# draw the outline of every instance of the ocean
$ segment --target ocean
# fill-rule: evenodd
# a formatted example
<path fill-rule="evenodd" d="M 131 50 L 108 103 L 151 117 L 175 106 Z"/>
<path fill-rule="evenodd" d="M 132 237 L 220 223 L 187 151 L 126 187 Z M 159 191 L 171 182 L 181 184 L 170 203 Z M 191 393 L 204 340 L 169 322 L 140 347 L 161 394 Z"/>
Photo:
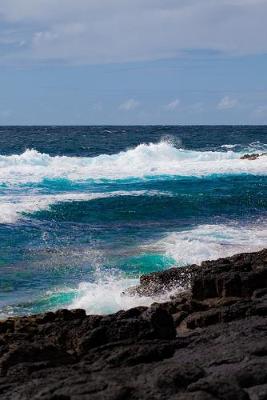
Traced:
<path fill-rule="evenodd" d="M 231 255 L 239 252 L 259 250 L 267 245 L 267 156 L 253 160 L 241 160 L 241 156 L 247 153 L 267 153 L 267 126 L 79 126 L 15 127 L 0 127 L 0 318 L 43 312 L 60 308 L 84 308 L 89 313 L 105 314 L 161 299 L 152 299 L 120 295 L 124 289 L 137 283 L 142 274 Z"/>

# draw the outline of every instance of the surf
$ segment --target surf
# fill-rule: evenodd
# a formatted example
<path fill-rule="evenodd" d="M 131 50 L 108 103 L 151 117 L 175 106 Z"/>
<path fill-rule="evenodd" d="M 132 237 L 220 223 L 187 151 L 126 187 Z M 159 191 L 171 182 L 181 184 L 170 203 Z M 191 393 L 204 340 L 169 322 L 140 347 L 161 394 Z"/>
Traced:
<path fill-rule="evenodd" d="M 104 154 L 94 157 L 81 157 L 53 156 L 30 149 L 19 155 L 0 155 L 0 184 L 16 185 L 34 182 L 40 182 L 45 179 L 67 179 L 71 181 L 98 180 L 119 180 L 129 178 L 145 178 L 161 176 L 191 176 L 200 177 L 215 174 L 223 175 L 228 174 L 242 174 L 267 175 L 267 164 L 265 156 L 252 161 L 239 159 L 245 152 L 236 152 L 232 150 L 224 151 L 200 151 L 177 148 L 169 142 L 158 142 L 160 143 L 141 144 L 133 148 L 111 155 Z"/>

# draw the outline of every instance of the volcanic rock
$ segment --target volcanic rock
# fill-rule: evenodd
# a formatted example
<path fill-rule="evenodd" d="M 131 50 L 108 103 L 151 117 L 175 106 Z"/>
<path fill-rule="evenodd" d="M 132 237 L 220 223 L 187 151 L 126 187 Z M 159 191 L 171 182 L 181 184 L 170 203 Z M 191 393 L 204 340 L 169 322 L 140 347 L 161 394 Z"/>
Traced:
<path fill-rule="evenodd" d="M 245 160 L 255 160 L 262 156 L 266 156 L 267 154 L 267 153 L 257 154 L 259 153 L 254 153 L 252 154 L 244 154 L 244 155 L 240 157 L 240 159 Z"/>
<path fill-rule="evenodd" d="M 139 286 L 131 289 L 130 294 L 154 295 L 177 288 L 177 292 L 166 303 L 154 303 L 149 307 L 138 307 L 111 315 L 86 315 L 84 310 L 64 310 L 26 317 L 10 318 L 0 323 L 0 400 L 137 400 L 141 399 L 196 400 L 263 400 L 267 398 L 267 249 L 259 252 L 242 254 L 213 261 L 207 261 L 198 266 L 194 265 L 151 274 L 141 277 Z"/>

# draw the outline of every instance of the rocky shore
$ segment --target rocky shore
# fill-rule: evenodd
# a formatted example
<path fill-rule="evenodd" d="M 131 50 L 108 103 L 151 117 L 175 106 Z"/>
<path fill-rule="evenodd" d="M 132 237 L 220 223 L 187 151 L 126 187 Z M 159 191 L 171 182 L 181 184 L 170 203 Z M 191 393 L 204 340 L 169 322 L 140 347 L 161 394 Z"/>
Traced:
<path fill-rule="evenodd" d="M 130 289 L 127 294 L 148 296 L 180 287 L 187 289 L 172 296 L 169 301 L 161 304 L 155 303 L 150 307 L 139 307 L 106 316 L 91 315 L 87 317 L 83 310 L 63 310 L 29 317 L 15 318 L 0 322 L 0 400 L 7 400 L 106 400 L 137 400 L 141 399 L 196 400 L 267 400 L 267 249 L 260 252 L 236 255 L 228 258 L 203 262 L 201 266 L 194 265 L 182 268 L 175 268 L 141 277 L 139 286 Z"/>

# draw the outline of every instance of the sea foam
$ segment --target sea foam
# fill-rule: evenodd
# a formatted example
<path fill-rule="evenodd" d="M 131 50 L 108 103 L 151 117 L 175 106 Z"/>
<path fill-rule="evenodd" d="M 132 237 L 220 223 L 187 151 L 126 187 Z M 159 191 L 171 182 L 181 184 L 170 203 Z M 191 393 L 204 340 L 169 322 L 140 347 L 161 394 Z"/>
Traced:
<path fill-rule="evenodd" d="M 177 267 L 194 263 L 199 264 L 203 261 L 225 257 L 248 251 L 257 251 L 266 246 L 267 229 L 267 225 L 266 221 L 262 220 L 242 227 L 237 225 L 221 224 L 216 225 L 208 224 L 200 225 L 192 229 L 185 230 L 178 232 L 171 232 L 163 237 L 159 240 L 139 247 L 139 252 L 158 252 L 174 259 Z M 140 305 L 147 306 L 156 301 L 166 301 L 169 297 L 171 293 L 167 293 L 152 298 L 124 295 L 121 293 L 128 287 L 138 284 L 139 279 L 128 279 L 121 276 L 105 276 L 103 275 L 99 281 L 93 282 L 82 282 L 79 286 L 74 300 L 69 307 L 72 308 L 84 308 L 89 313 L 97 313 L 104 314 Z M 183 288 L 176 288 L 175 291 L 183 290 Z"/>
<path fill-rule="evenodd" d="M 230 256 L 234 254 L 249 251 L 256 251 L 260 250 L 266 246 L 267 228 L 267 221 L 261 218 L 253 224 L 245 225 L 241 225 L 236 223 L 228 224 L 206 224 L 200 225 L 192 229 L 168 233 L 158 241 L 150 243 L 143 247 L 143 251 L 154 251 L 163 253 L 167 256 L 173 258 L 176 262 L 178 266 L 189 264 L 199 264 L 205 260 L 210 260 Z"/>
<path fill-rule="evenodd" d="M 74 181 L 110 179 L 115 180 L 133 177 L 140 178 L 163 175 L 192 176 L 200 177 L 215 174 L 244 174 L 267 175 L 267 168 L 266 155 L 252 161 L 239 159 L 243 153 L 238 153 L 231 150 L 227 151 L 195 151 L 175 148 L 171 143 L 165 142 L 155 144 L 141 144 L 133 149 L 110 155 L 100 155 L 96 157 L 84 157 L 50 156 L 34 150 L 27 150 L 21 155 L 0 156 L 0 183 L 11 184 L 19 184 L 42 181 L 44 179 L 55 179 L 64 178 Z"/>
<path fill-rule="evenodd" d="M 199 225 L 194 228 L 180 231 L 174 231 L 162 236 L 160 240 L 149 242 L 145 245 L 140 246 L 136 250 L 139 254 L 152 253 L 160 253 L 173 258 L 177 267 L 194 263 L 199 264 L 205 260 L 210 260 L 233 255 L 237 253 L 260 250 L 266 245 L 267 229 L 267 223 L 262 219 L 243 226 L 232 224 L 207 224 Z M 29 313 L 33 312 L 40 303 L 50 309 L 57 309 L 61 307 L 67 307 L 71 309 L 82 308 L 86 310 L 88 314 L 106 314 L 137 306 L 148 306 L 155 301 L 159 302 L 167 300 L 172 292 L 153 297 L 135 296 L 124 294 L 125 288 L 139 284 L 139 277 L 133 278 L 129 277 L 121 271 L 114 269 L 110 271 L 101 269 L 101 261 L 99 265 L 97 260 L 93 281 L 82 281 L 75 289 L 66 287 L 54 289 L 46 293 L 44 297 L 37 299 L 34 303 L 26 305 Z M 4 317 L 15 314 L 19 311 L 11 306 L 3 313 Z M 73 299 L 66 303 L 66 294 Z M 176 287 L 174 292 L 184 289 Z M 79 254 L 75 254 L 79 259 L 80 261 Z M 99 255 L 95 255 L 98 260 Z"/>

